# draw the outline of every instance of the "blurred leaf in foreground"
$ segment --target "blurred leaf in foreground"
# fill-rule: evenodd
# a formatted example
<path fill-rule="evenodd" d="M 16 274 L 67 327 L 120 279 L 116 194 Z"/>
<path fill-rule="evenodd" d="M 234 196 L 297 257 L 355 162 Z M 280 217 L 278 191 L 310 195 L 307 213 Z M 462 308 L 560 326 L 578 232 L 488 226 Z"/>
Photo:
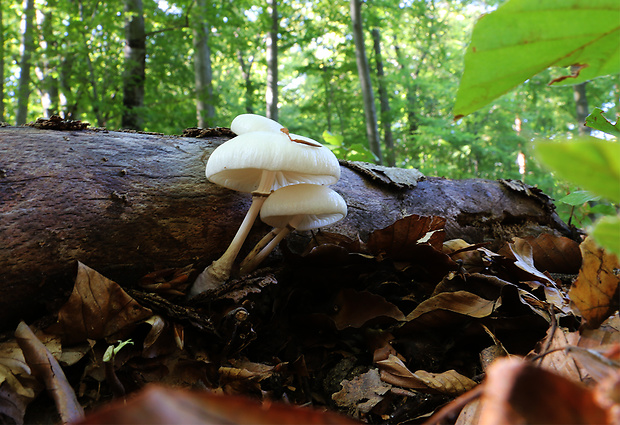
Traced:
<path fill-rule="evenodd" d="M 616 0 L 510 0 L 488 15 L 482 16 L 476 24 L 465 57 L 465 68 L 459 87 L 454 112 L 457 118 L 472 113 L 548 67 L 576 65 L 577 72 L 568 81 L 573 85 L 596 77 L 620 72 L 620 52 L 618 48 L 620 3 Z M 559 77 L 554 82 L 566 81 L 566 77 Z"/>
<path fill-rule="evenodd" d="M 534 148 L 539 159 L 548 166 L 559 176 L 574 183 L 595 194 L 600 195 L 615 203 L 620 203 L 620 144 L 612 141 L 605 141 L 593 138 L 582 138 L 574 140 L 567 140 L 559 142 L 551 142 L 537 143 Z"/>

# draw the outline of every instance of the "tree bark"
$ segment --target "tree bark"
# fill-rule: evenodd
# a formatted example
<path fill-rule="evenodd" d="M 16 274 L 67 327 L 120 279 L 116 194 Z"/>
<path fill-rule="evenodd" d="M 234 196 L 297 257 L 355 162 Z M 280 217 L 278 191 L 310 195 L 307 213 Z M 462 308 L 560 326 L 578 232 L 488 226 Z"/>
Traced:
<path fill-rule="evenodd" d="M 589 135 L 591 131 L 590 127 L 585 126 L 586 117 L 588 116 L 589 112 L 587 97 L 586 92 L 586 82 L 584 82 L 573 86 L 573 93 L 575 102 L 577 122 L 578 122 L 578 131 L 579 135 Z"/>
<path fill-rule="evenodd" d="M 378 128 L 377 115 L 370 75 L 370 69 L 366 53 L 361 13 L 361 0 L 350 0 L 350 10 L 353 27 L 353 35 L 355 44 L 356 60 L 361 87 L 365 117 L 367 136 L 370 150 L 374 153 L 378 160 L 379 165 L 382 163 L 382 156 Z"/>
<path fill-rule="evenodd" d="M 3 20 L 2 9 L 0 6 L 0 78 L 0 122 L 5 122 L 4 93 L 4 62 L 5 58 L 4 37 L 4 27 Z"/>
<path fill-rule="evenodd" d="M 17 124 L 23 124 L 27 121 L 28 107 L 30 92 L 31 73 L 32 63 L 31 65 L 32 54 L 35 48 L 33 30 L 35 9 L 34 8 L 34 0 L 25 0 L 24 9 L 24 31 L 22 35 L 22 55 L 20 61 L 20 75 L 18 87 L 18 93 L 16 119 Z"/>
<path fill-rule="evenodd" d="M 206 162 L 213 149 L 227 139 L 223 137 L 195 138 L 97 130 L 67 131 L 45 130 L 29 127 L 3 127 L 0 131 L 0 241 L 0 328 L 10 327 L 19 319 L 28 319 L 33 311 L 39 313 L 52 292 L 71 289 L 76 260 L 123 284 L 135 284 L 136 278 L 155 269 L 182 266 L 193 263 L 199 271 L 222 254 L 233 237 L 251 202 L 251 195 L 229 190 L 206 181 L 204 171 Z M 349 214 L 344 220 L 325 230 L 364 240 L 374 230 L 383 228 L 410 214 L 443 216 L 447 218 L 446 239 L 463 238 L 472 243 L 545 232 L 567 235 L 571 232 L 554 212 L 551 200 L 534 189 L 511 182 L 430 178 L 418 181 L 417 171 L 382 167 L 360 163 L 343 163 L 341 180 L 332 187 L 343 196 L 349 206 Z M 270 229 L 258 220 L 251 232 L 242 256 Z M 307 238 L 308 233 L 293 233 L 291 243 Z"/>
<path fill-rule="evenodd" d="M 142 0 L 125 0 L 125 67 L 123 78 L 123 105 L 125 109 L 122 118 L 122 127 L 129 129 L 140 130 L 143 128 L 143 117 L 140 109 L 143 107 L 145 75 L 146 43 L 145 24 L 144 20 Z"/>
<path fill-rule="evenodd" d="M 49 117 L 60 114 L 59 105 L 60 103 L 58 78 L 54 75 L 57 68 L 57 59 L 58 55 L 57 40 L 53 31 L 53 14 L 57 7 L 57 2 L 54 0 L 48 0 L 47 5 L 47 11 L 43 14 L 43 18 L 41 24 L 41 34 L 40 47 L 43 52 L 41 60 L 41 65 L 38 71 L 40 83 L 41 102 L 43 107 L 44 116 Z"/>
<path fill-rule="evenodd" d="M 393 138 L 391 113 L 388 94 L 387 93 L 381 48 L 381 37 L 379 28 L 375 28 L 370 32 L 372 33 L 378 81 L 378 90 L 380 102 L 380 113 L 384 136 L 384 141 L 386 149 L 386 161 L 388 166 L 395 166 L 395 151 Z"/>
<path fill-rule="evenodd" d="M 211 61 L 211 53 L 209 43 L 210 26 L 207 21 L 207 17 L 208 6 L 206 0 L 198 0 L 197 5 L 196 22 L 193 31 L 195 56 L 194 61 L 197 119 L 198 128 L 208 128 L 215 116 L 215 109 L 213 99 L 212 72 Z"/>
<path fill-rule="evenodd" d="M 267 67 L 266 108 L 267 112 L 266 116 L 271 119 L 277 121 L 278 119 L 278 46 L 279 18 L 277 4 L 279 0 L 269 0 L 269 11 L 271 22 L 271 28 L 269 32 L 266 45 Z"/>
<path fill-rule="evenodd" d="M 237 51 L 237 57 L 243 77 L 245 90 L 245 111 L 249 114 L 253 114 L 254 112 L 253 106 L 254 102 L 254 91 L 253 84 L 251 78 L 251 70 L 254 60 L 253 55 L 249 57 L 247 63 L 244 59 L 243 53 L 239 48 Z"/>

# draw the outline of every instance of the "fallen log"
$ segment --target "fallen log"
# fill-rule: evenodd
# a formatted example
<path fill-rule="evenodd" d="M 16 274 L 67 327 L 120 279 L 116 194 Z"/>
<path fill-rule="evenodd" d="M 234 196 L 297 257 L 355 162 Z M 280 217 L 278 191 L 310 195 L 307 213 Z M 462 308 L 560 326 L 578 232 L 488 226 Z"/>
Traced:
<path fill-rule="evenodd" d="M 128 282 L 146 272 L 165 267 L 178 267 L 193 263 L 200 269 L 219 256 L 226 248 L 250 204 L 250 196 L 217 186 L 206 180 L 204 170 L 210 152 L 230 137 L 218 135 L 200 138 L 76 128 L 68 127 L 62 131 L 29 127 L 2 127 L 0 131 L 0 328 L 9 329 L 20 319 L 27 319 L 39 313 L 52 293 L 71 288 L 76 261 L 80 261 L 120 283 Z M 349 207 L 348 217 L 328 230 L 352 237 L 366 238 L 373 230 L 385 227 L 408 214 L 437 215 L 447 218 L 446 238 L 462 238 L 472 243 L 548 232 L 568 236 L 571 230 L 558 217 L 549 198 L 538 190 L 516 181 L 454 180 L 421 176 L 417 171 L 380 167 L 369 164 L 342 162 L 342 179 L 332 188 L 343 196 Z M 255 241 L 267 231 L 267 227 L 258 221 L 248 239 Z"/>

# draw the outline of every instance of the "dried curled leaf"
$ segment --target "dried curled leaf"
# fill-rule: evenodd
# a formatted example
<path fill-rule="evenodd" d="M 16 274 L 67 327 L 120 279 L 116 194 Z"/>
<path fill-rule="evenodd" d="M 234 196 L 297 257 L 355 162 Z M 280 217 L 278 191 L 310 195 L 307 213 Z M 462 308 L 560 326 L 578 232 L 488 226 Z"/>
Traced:
<path fill-rule="evenodd" d="M 377 404 L 382 400 L 384 395 L 392 388 L 392 385 L 383 382 L 377 369 L 372 369 L 367 372 L 358 376 L 351 380 L 343 380 L 341 384 L 343 388 L 338 392 L 333 394 L 332 399 L 340 406 L 353 408 L 362 413 L 367 413 Z"/>
<path fill-rule="evenodd" d="M 31 369 L 33 376 L 44 382 L 47 389 L 54 400 L 62 421 L 64 423 L 81 419 L 84 415 L 83 409 L 77 400 L 76 396 L 63 371 L 57 361 L 32 331 L 24 322 L 20 322 L 15 332 L 15 336 L 19 345 L 23 352 L 24 357 Z"/>
<path fill-rule="evenodd" d="M 78 263 L 78 272 L 72 293 L 68 301 L 63 305 L 58 313 L 58 322 L 51 330 L 61 335 L 65 343 L 73 343 L 82 342 L 88 339 L 100 339 L 113 334 L 129 325 L 145 319 L 152 315 L 151 311 L 141 306 L 118 285 L 82 263 Z"/>
<path fill-rule="evenodd" d="M 615 255 L 607 253 L 589 237 L 580 245 L 583 258 L 582 266 L 577 279 L 573 284 L 569 292 L 569 297 L 573 305 L 578 309 L 586 323 L 587 327 L 592 329 L 596 328 L 619 308 L 618 294 L 620 283 L 620 277 L 617 273 L 620 266 L 618 259 Z"/>
<path fill-rule="evenodd" d="M 454 370 L 450 370 L 442 373 L 432 373 L 421 370 L 412 373 L 406 366 L 397 356 L 390 354 L 388 359 L 376 362 L 381 371 L 381 379 L 386 382 L 396 386 L 421 390 L 430 390 L 441 393 L 451 395 L 459 395 L 475 387 L 477 383 L 469 378 L 462 375 Z"/>
<path fill-rule="evenodd" d="M 339 331 L 348 327 L 359 328 L 363 326 L 368 322 L 374 319 L 385 318 L 390 318 L 399 321 L 405 320 L 404 314 L 393 304 L 387 301 L 383 297 L 371 293 L 367 291 L 356 291 L 352 289 L 344 289 L 337 294 L 336 303 L 338 307 L 338 312 L 333 318 L 335 325 Z"/>

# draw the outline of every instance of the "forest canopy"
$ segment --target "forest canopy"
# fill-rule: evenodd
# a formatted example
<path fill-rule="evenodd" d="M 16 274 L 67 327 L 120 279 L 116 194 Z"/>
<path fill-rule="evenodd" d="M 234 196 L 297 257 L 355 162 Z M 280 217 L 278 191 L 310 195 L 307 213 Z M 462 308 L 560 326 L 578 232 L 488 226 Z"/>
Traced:
<path fill-rule="evenodd" d="M 597 106 L 609 117 L 618 115 L 619 76 L 583 80 L 579 85 L 548 86 L 551 82 L 571 72 L 564 62 L 546 63 L 493 102 L 482 104 L 455 120 L 454 115 L 463 115 L 455 101 L 465 64 L 474 24 L 507 2 L 456 0 L 338 2 L 285 0 L 264 2 L 193 0 L 175 1 L 112 0 L 103 2 L 26 0 L 2 2 L 0 9 L 3 84 L 0 120 L 19 125 L 55 113 L 67 119 L 88 121 L 93 126 L 179 134 L 187 127 L 227 127 L 237 114 L 248 112 L 271 116 L 295 132 L 305 134 L 331 146 L 339 157 L 418 169 L 425 174 L 458 178 L 516 178 L 538 186 L 558 199 L 577 188 L 570 184 L 557 182 L 531 158 L 532 140 L 590 133 L 583 120 Z M 528 18 L 559 20 L 567 17 L 533 10 Z M 597 18 L 578 14 L 576 18 L 598 26 Z M 559 55 L 566 44 L 561 40 L 549 49 Z M 494 69 L 497 57 L 491 57 L 486 69 Z M 511 38 L 509 26 L 498 39 Z M 370 92 L 363 92 L 365 74 Z M 551 64 L 565 67 L 548 69 Z"/>

